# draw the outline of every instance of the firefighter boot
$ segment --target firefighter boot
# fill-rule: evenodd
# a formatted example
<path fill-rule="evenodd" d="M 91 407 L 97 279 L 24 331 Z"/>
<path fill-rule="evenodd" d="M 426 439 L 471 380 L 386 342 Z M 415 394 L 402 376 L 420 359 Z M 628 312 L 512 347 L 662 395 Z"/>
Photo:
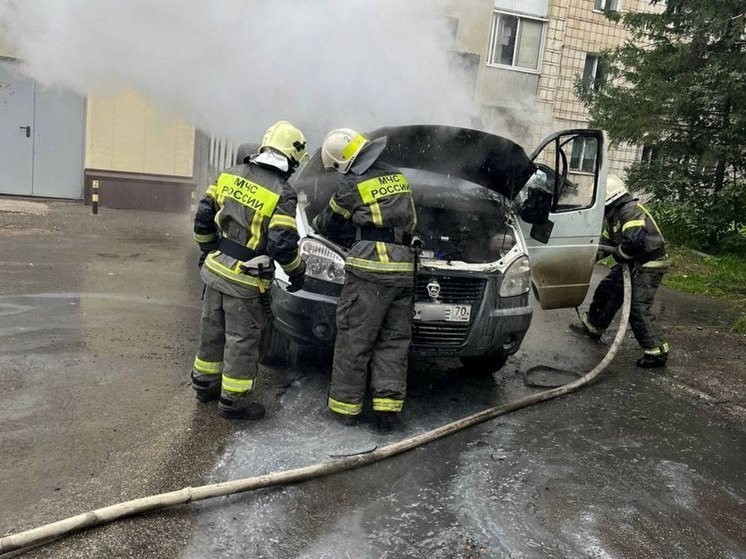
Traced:
<path fill-rule="evenodd" d="M 668 355 L 667 353 L 663 353 L 656 355 L 652 355 L 645 353 L 636 363 L 637 366 L 641 368 L 660 368 L 665 366 L 667 361 Z"/>
<path fill-rule="evenodd" d="M 573 323 L 568 325 L 569 329 L 573 332 L 587 337 L 595 341 L 600 341 L 603 332 L 593 326 L 589 321 L 587 314 L 581 315 L 581 324 Z"/>
<path fill-rule="evenodd" d="M 398 418 L 398 412 L 393 412 L 382 411 L 380 412 L 376 412 L 377 418 L 377 423 L 378 431 L 382 433 L 387 433 L 393 430 L 397 422 Z"/>
<path fill-rule="evenodd" d="M 196 393 L 196 399 L 201 402 L 205 403 L 213 401 L 219 397 L 221 392 L 221 380 L 219 374 L 217 379 L 213 381 L 195 378 L 194 374 L 192 374 L 192 386 Z"/>
<path fill-rule="evenodd" d="M 358 415 L 350 415 L 338 413 L 330 410 L 329 412 L 334 419 L 340 423 L 345 426 L 356 426 L 358 423 Z"/>
<path fill-rule="evenodd" d="M 265 407 L 257 402 L 253 402 L 244 397 L 236 399 L 229 399 L 221 395 L 218 402 L 218 413 L 223 417 L 227 419 L 235 419 L 258 420 L 262 419 L 265 415 Z"/>

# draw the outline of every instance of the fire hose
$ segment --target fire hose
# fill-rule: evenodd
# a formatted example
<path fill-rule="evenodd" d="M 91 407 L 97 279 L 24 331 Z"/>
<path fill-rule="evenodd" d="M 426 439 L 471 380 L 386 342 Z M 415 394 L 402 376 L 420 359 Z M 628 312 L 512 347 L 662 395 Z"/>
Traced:
<path fill-rule="evenodd" d="M 300 482 L 321 477 L 375 463 L 443 438 L 510 412 L 571 393 L 590 383 L 611 363 L 621 346 L 626 332 L 630 313 L 631 297 L 631 275 L 629 266 L 622 266 L 624 297 L 620 326 L 606 355 L 592 370 L 576 380 L 565 385 L 520 398 L 511 402 L 482 411 L 437 428 L 363 454 L 351 455 L 329 461 L 295 469 L 275 472 L 249 478 L 196 487 L 187 487 L 180 490 L 132 500 L 91 511 L 22 532 L 0 538 L 0 554 L 22 549 L 48 542 L 81 530 L 113 522 L 117 520 L 172 506 L 269 487 Z"/>

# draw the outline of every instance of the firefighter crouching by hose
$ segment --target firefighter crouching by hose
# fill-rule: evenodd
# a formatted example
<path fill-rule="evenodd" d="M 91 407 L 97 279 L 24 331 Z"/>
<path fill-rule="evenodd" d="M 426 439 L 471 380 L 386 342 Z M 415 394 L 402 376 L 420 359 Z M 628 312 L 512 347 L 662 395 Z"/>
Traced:
<path fill-rule="evenodd" d="M 336 129 L 327 135 L 322 146 L 322 160 L 326 169 L 335 169 L 344 176 L 342 185 L 329 201 L 329 205 L 314 219 L 314 228 L 333 239 L 338 236 L 350 221 L 356 228 L 355 241 L 346 258 L 346 276 L 336 313 L 337 334 L 331 383 L 327 404 L 334 416 L 346 425 L 354 425 L 362 410 L 369 365 L 373 409 L 377 416 L 378 429 L 388 432 L 394 425 L 405 400 L 408 355 L 413 311 L 413 283 L 415 268 L 414 254 L 410 247 L 416 223 L 416 212 L 410 185 L 398 169 L 377 160 L 386 145 L 386 138 L 370 141 L 352 129 Z"/>
<path fill-rule="evenodd" d="M 203 301 L 199 347 L 192 371 L 192 384 L 198 400 L 205 402 L 218 399 L 218 413 L 228 419 L 261 419 L 264 415 L 264 406 L 247 398 L 253 388 L 258 369 L 260 339 L 267 320 L 263 303 L 272 284 L 275 260 L 290 277 L 291 291 L 301 289 L 306 268 L 298 249 L 298 234 L 295 219 L 297 197 L 287 180 L 307 154 L 305 136 L 288 121 L 280 121 L 267 130 L 258 153 L 222 172 L 200 201 L 195 217 L 194 236 L 205 256 L 201 276 L 206 286 Z"/>
<path fill-rule="evenodd" d="M 607 196 L 605 206 L 605 224 L 600 243 L 614 248 L 613 257 L 618 263 L 600 283 L 595 291 L 589 312 L 581 316 L 581 324 L 569 325 L 572 330 L 598 340 L 610 324 L 623 302 L 621 265 L 632 265 L 632 296 L 630 322 L 633 332 L 644 353 L 636 365 L 642 368 L 656 368 L 665 366 L 669 351 L 669 344 L 663 339 L 661 330 L 651 309 L 657 289 L 669 265 L 664 239 L 655 221 L 643 205 L 628 192 L 622 180 L 615 175 L 609 175 L 607 181 Z M 608 253 L 599 253 L 601 259 Z"/>

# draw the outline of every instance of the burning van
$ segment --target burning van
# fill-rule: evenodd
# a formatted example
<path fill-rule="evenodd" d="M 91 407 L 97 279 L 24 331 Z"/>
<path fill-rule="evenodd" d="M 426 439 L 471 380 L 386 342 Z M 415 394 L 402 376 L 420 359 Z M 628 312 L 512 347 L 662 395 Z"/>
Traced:
<path fill-rule="evenodd" d="M 488 374 L 498 369 L 519 349 L 533 317 L 529 297 L 531 289 L 543 309 L 575 307 L 583 301 L 589 286 L 603 218 L 606 166 L 604 133 L 596 130 L 567 130 L 552 135 L 528 157 L 522 147 L 504 138 L 475 130 L 438 126 L 408 126 L 379 129 L 366 135 L 371 139 L 387 137 L 387 146 L 380 159 L 403 170 L 413 190 L 418 214 L 417 236 L 421 241 L 421 250 L 413 280 L 416 291 L 411 351 L 425 354 L 458 357 L 473 370 Z M 345 277 L 344 257 L 355 235 L 351 228 L 349 242 L 333 242 L 312 229 L 312 220 L 326 205 L 340 183 L 340 174 L 324 170 L 318 150 L 293 183 L 299 197 L 297 216 L 301 253 L 307 265 L 304 289 L 294 293 L 287 292 L 287 278 L 277 270 L 278 288 L 273 289 L 272 306 L 275 318 L 269 345 L 272 354 L 282 350 L 287 339 L 311 351 L 332 350 L 336 334 L 335 310 Z M 523 186 L 537 169 L 542 169 L 550 185 L 548 218 L 529 226 L 519 216 L 526 197 Z"/>

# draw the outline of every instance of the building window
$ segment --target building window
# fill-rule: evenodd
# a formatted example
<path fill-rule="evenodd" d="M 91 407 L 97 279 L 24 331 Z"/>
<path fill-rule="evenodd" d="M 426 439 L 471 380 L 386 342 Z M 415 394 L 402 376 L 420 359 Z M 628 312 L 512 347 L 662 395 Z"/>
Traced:
<path fill-rule="evenodd" d="M 641 163 L 651 164 L 656 161 L 658 155 L 657 150 L 654 145 L 648 144 L 644 144 L 641 155 Z"/>
<path fill-rule="evenodd" d="M 570 164 L 570 170 L 576 172 L 591 173 L 595 172 L 597 153 L 597 140 L 594 138 L 579 137 L 573 140 Z"/>
<path fill-rule="evenodd" d="M 583 75 L 583 85 L 593 91 L 599 91 L 605 82 L 607 73 L 605 68 L 603 59 L 598 54 L 587 54 L 586 57 Z"/>
<path fill-rule="evenodd" d="M 544 32 L 544 20 L 531 18 L 521 17 L 500 12 L 495 12 L 493 17 L 488 64 L 506 66 L 538 71 L 539 67 L 541 50 Z"/>
<path fill-rule="evenodd" d="M 594 9 L 598 11 L 602 11 L 606 10 L 613 11 L 617 11 L 619 7 L 619 0 L 595 0 L 595 4 Z"/>

